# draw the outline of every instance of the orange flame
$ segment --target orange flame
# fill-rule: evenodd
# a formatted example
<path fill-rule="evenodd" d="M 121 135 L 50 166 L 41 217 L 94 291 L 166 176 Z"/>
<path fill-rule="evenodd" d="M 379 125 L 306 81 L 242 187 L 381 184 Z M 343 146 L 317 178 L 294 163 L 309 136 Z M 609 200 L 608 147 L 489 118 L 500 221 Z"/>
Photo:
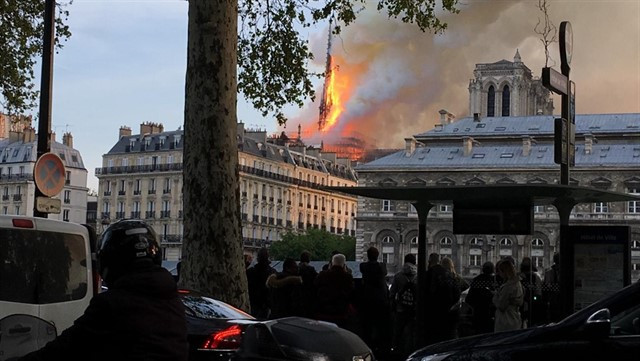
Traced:
<path fill-rule="evenodd" d="M 341 113 L 344 111 L 344 104 L 341 98 L 341 95 L 346 95 L 350 85 L 349 78 L 345 76 L 338 77 L 339 67 L 336 66 L 331 72 L 328 80 L 327 93 L 327 102 L 330 107 L 330 112 L 327 117 L 325 126 L 322 130 L 322 132 L 327 133 L 331 128 L 335 126 Z"/>

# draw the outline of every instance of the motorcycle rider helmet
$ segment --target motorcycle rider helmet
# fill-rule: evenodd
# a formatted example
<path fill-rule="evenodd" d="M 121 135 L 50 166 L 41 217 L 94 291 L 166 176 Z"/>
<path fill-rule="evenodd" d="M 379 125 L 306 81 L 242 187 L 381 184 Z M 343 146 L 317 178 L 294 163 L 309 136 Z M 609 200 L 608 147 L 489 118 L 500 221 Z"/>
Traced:
<path fill-rule="evenodd" d="M 128 270 L 132 265 L 140 260 L 149 260 L 158 265 L 161 265 L 162 259 L 159 245 L 156 238 L 156 234 L 152 227 L 140 220 L 130 220 L 121 220 L 108 227 L 103 234 L 97 248 L 98 269 L 101 276 L 107 283 Z"/>

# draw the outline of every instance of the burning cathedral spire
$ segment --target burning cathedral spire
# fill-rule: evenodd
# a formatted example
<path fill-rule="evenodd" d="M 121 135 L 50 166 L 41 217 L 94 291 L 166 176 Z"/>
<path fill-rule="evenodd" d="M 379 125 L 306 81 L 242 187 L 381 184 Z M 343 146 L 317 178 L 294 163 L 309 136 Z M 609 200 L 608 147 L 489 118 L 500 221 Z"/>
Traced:
<path fill-rule="evenodd" d="M 318 131 L 324 131 L 327 125 L 327 121 L 330 114 L 333 103 L 332 99 L 333 97 L 333 80 L 334 76 L 333 71 L 333 60 L 331 55 L 332 37 L 332 19 L 329 23 L 328 40 L 325 73 L 325 77 L 319 110 Z"/>

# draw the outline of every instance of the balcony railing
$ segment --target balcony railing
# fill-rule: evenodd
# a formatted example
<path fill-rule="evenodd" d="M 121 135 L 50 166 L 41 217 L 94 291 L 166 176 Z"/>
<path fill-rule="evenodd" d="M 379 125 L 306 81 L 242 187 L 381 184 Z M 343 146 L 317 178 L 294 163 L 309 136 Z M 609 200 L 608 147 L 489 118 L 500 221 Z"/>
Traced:
<path fill-rule="evenodd" d="M 14 194 L 13 197 L 13 201 L 16 202 L 21 201 L 22 199 L 22 194 Z"/>
<path fill-rule="evenodd" d="M 268 224 L 273 225 L 274 223 L 274 219 L 273 217 L 269 217 L 268 220 Z"/>
<path fill-rule="evenodd" d="M 134 190 L 133 193 L 133 195 L 141 195 L 141 190 Z"/>
<path fill-rule="evenodd" d="M 64 201 L 65 204 L 70 204 L 70 199 L 69 198 L 65 198 Z"/>
<path fill-rule="evenodd" d="M 24 173 L 20 174 L 4 174 L 0 175 L 0 179 L 5 180 L 33 180 L 33 174 L 31 173 Z"/>
<path fill-rule="evenodd" d="M 122 190 L 120 190 L 119 192 L 118 190 L 118 195 L 121 196 L 122 196 L 126 195 L 126 191 Z"/>
<path fill-rule="evenodd" d="M 292 226 L 292 221 L 288 220 L 287 222 L 286 220 L 286 227 L 291 228 Z"/>
<path fill-rule="evenodd" d="M 162 235 L 161 238 L 161 242 L 172 243 L 180 243 L 182 240 L 182 236 L 180 235 Z"/>
<path fill-rule="evenodd" d="M 171 189 L 163 189 L 163 194 L 169 194 L 171 193 Z"/>
<path fill-rule="evenodd" d="M 161 218 L 170 218 L 170 212 L 171 214 L 170 210 L 164 210 L 159 214 L 161 214 Z"/>
<path fill-rule="evenodd" d="M 125 212 L 116 212 L 116 219 L 124 219 L 125 217 Z"/>
<path fill-rule="evenodd" d="M 259 221 L 259 216 L 257 215 L 253 215 L 252 219 L 254 223 L 258 223 Z"/>
<path fill-rule="evenodd" d="M 156 194 L 156 190 L 154 189 L 150 189 L 149 191 L 148 189 L 148 194 Z"/>
<path fill-rule="evenodd" d="M 261 223 L 266 224 L 267 222 L 267 217 L 263 216 L 261 218 Z"/>
<path fill-rule="evenodd" d="M 275 173 L 270 172 L 252 167 L 244 165 L 240 165 L 239 168 L 240 172 L 251 174 L 291 184 L 305 187 L 310 188 L 319 189 L 323 187 L 323 185 L 316 183 L 303 180 Z M 354 180 L 348 177 L 340 177 L 342 178 L 352 180 Z"/>
<path fill-rule="evenodd" d="M 140 212 L 138 211 L 132 211 L 131 214 L 131 218 L 134 219 L 139 219 L 140 217 Z"/>
<path fill-rule="evenodd" d="M 248 214 L 244 213 L 241 214 L 241 218 L 244 222 L 245 221 L 248 219 Z"/>
<path fill-rule="evenodd" d="M 104 194 L 104 196 L 111 196 L 112 194 L 112 192 L 110 191 L 105 191 Z"/>
<path fill-rule="evenodd" d="M 146 211 L 145 216 L 146 219 L 155 219 L 155 213 L 157 212 L 153 211 Z"/>
<path fill-rule="evenodd" d="M 302 222 L 298 222 L 298 224 L 297 228 L 299 229 L 303 229 L 304 227 L 304 223 Z"/>
<path fill-rule="evenodd" d="M 103 167 L 95 169 L 95 174 L 98 175 L 116 174 L 139 173 L 155 172 L 158 171 L 160 172 L 165 171 L 183 171 L 183 163 L 172 163 L 170 164 L 142 165 L 125 166 L 111 167 Z"/>
<path fill-rule="evenodd" d="M 9 200 L 10 196 L 7 194 L 3 195 L 2 196 L 2 200 L 4 201 Z"/>

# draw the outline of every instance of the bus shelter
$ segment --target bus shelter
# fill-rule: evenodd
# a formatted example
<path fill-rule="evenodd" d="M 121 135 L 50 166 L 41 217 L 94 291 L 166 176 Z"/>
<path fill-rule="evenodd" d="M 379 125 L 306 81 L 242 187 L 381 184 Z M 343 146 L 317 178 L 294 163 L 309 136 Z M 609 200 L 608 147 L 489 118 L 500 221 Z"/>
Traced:
<path fill-rule="evenodd" d="M 363 186 L 349 187 L 325 187 L 330 191 L 371 198 L 404 201 L 412 203 L 418 214 L 418 286 L 421 291 L 425 286 L 427 266 L 427 216 L 434 204 L 453 204 L 454 208 L 453 231 L 464 229 L 465 225 L 459 223 L 473 220 L 475 214 L 484 226 L 508 230 L 505 234 L 533 234 L 533 205 L 553 205 L 559 213 L 560 229 L 560 260 L 561 274 L 560 291 L 563 315 L 569 315 L 573 309 L 573 270 L 574 256 L 568 240 L 570 214 L 575 205 L 582 203 L 609 202 L 640 201 L 640 196 L 572 185 L 538 184 L 534 185 L 524 184 L 493 184 L 489 185 L 443 186 Z M 424 339 L 422 333 L 424 329 L 424 292 L 420 291 L 418 296 L 417 315 L 417 323 L 420 340 Z M 464 217 L 456 217 L 456 207 L 467 210 Z M 488 234 L 501 232 L 485 232 Z M 511 219 L 505 222 L 505 217 Z M 491 224 L 496 222 L 503 224 Z"/>

